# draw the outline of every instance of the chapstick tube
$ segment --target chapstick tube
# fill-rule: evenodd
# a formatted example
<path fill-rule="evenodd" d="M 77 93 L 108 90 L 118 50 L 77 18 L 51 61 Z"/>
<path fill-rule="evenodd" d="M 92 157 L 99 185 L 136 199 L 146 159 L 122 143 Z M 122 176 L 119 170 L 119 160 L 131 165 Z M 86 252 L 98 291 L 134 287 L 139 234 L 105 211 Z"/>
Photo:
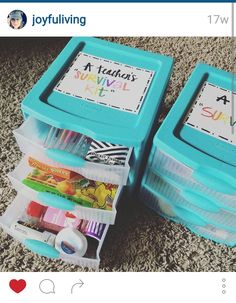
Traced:
<path fill-rule="evenodd" d="M 40 229 L 36 227 L 34 227 L 27 223 L 20 221 L 13 223 L 10 227 L 10 228 L 14 233 L 18 233 L 22 235 L 25 239 L 29 239 L 38 240 L 53 246 L 55 245 L 55 240 L 56 236 L 55 235 L 51 233 Z"/>

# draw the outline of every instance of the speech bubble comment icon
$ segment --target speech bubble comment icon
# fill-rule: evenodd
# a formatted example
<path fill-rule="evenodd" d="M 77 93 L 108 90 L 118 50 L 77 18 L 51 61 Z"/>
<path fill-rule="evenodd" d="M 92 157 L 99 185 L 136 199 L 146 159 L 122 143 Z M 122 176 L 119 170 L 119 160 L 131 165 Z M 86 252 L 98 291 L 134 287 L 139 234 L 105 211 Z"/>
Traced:
<path fill-rule="evenodd" d="M 55 285 L 53 281 L 49 279 L 46 279 L 42 280 L 39 284 L 39 289 L 42 293 L 47 294 L 55 294 Z"/>

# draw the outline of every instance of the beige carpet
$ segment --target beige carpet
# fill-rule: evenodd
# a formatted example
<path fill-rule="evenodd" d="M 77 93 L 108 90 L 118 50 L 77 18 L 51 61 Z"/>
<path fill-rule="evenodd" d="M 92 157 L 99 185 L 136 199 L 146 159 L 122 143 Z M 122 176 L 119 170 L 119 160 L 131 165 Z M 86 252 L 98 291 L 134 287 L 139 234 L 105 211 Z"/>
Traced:
<path fill-rule="evenodd" d="M 137 204 L 132 204 L 127 201 L 119 211 L 116 225 L 111 227 L 104 244 L 101 255 L 100 271 L 236 271 L 236 249 L 217 244 L 194 235 L 181 226 L 164 220 L 141 205 Z M 18 127 L 23 122 L 20 107 L 20 102 L 67 42 L 67 38 L 37 38 L 16 39 L 0 39 L 0 91 L 1 121 L 0 129 L 1 151 L 1 198 L 0 211 L 1 215 L 16 195 L 6 175 L 9 171 L 13 170 L 21 158 L 21 154 L 12 135 L 12 130 Z M 174 70 L 168 88 L 162 116 L 164 116 L 177 97 L 194 67 L 199 62 L 205 62 L 227 70 L 230 70 L 230 38 L 109 38 L 109 40 L 154 52 L 172 56 L 175 58 Z M 69 265 L 59 261 L 49 261 L 45 258 L 34 255 L 17 243 L 0 230 L 0 271 L 81 271 L 79 267 Z M 137 200 L 138 196 L 133 199 Z"/>

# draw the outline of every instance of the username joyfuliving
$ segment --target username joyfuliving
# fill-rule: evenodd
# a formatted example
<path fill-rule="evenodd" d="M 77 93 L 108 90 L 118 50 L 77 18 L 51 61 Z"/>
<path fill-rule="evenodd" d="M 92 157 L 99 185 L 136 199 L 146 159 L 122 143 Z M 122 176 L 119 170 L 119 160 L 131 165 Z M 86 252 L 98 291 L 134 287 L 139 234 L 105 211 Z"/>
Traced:
<path fill-rule="evenodd" d="M 56 15 L 50 14 L 47 16 L 36 16 L 34 13 L 32 16 L 32 26 L 40 25 L 43 26 L 53 24 L 77 24 L 81 26 L 85 26 L 87 21 L 85 16 L 80 16 L 82 17 L 77 16 L 73 16 L 72 14 L 68 16 L 63 15 L 65 14 L 60 14 Z"/>

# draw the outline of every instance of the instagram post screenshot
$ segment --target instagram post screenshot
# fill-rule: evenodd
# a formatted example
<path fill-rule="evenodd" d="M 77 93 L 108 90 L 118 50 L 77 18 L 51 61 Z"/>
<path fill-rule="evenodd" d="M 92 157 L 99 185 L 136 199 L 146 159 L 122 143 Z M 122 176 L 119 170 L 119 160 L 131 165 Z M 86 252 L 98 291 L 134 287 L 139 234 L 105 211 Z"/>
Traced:
<path fill-rule="evenodd" d="M 209 2 L 75 1 L 70 2 L 62 1 L 0 1 L 0 187 L 0 303 L 98 302 L 183 303 L 235 302 L 236 262 L 236 89 L 235 65 L 236 47 L 235 4 L 231 1 Z"/>

